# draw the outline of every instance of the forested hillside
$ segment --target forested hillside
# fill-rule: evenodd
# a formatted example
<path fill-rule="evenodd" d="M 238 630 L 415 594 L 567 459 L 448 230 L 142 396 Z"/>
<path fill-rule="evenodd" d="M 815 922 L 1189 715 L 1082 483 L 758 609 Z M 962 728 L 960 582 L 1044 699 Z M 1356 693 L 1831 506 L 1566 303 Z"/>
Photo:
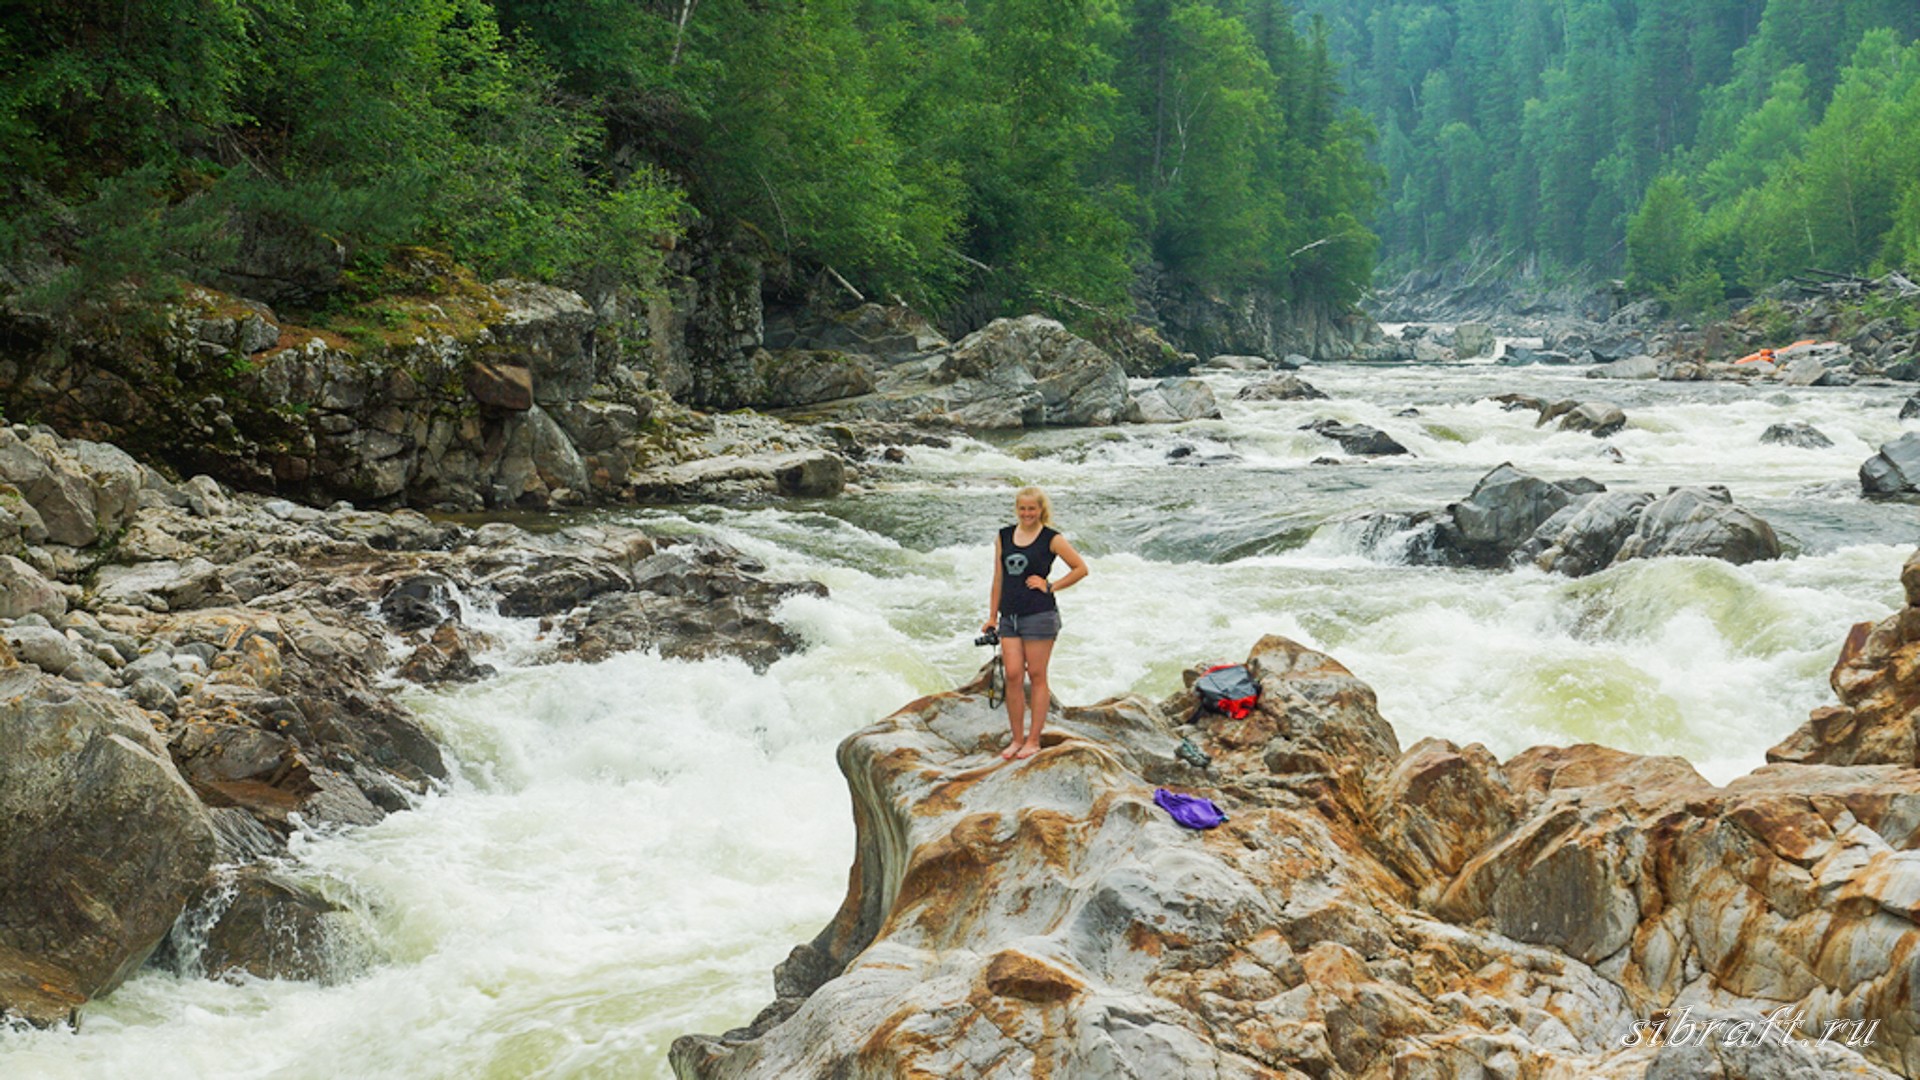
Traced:
<path fill-rule="evenodd" d="M 1348 64 L 1355 98 L 1375 120 L 1390 188 L 1377 225 L 1389 261 L 1406 267 L 1443 260 L 1476 240 L 1609 271 L 1629 266 L 1640 285 L 1694 298 L 1717 297 L 1723 288 L 1764 285 L 1804 266 L 1859 272 L 1920 257 L 1920 4 L 1899 0 L 1307 0 L 1306 10 L 1325 16 L 1335 56 Z"/>
<path fill-rule="evenodd" d="M 1299 31 L 1285 0 L 830 0 L 790 4 L 668 0 L 28 0 L 0 8 L 0 288 L 43 306 L 96 298 L 124 283 L 154 285 L 229 265 L 241 248 L 342 244 L 370 288 L 383 253 L 400 244 L 440 247 L 485 275 L 516 275 L 578 285 L 606 275 L 643 282 L 695 217 L 745 225 L 774 256 L 835 270 L 861 289 L 937 307 L 969 293 L 1008 307 L 1122 302 L 1129 277 L 1149 259 L 1204 287 L 1266 286 L 1282 297 L 1347 301 L 1368 281 L 1375 242 L 1366 227 L 1378 191 L 1365 122 L 1345 104 L 1324 41 Z"/>

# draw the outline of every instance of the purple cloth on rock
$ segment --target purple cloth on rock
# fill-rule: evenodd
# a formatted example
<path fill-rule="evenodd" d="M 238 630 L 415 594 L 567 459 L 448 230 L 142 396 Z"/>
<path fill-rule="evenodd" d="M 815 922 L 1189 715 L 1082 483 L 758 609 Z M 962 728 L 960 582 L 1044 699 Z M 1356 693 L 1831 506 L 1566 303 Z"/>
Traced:
<path fill-rule="evenodd" d="M 1188 828 L 1201 830 L 1214 828 L 1228 819 L 1208 798 L 1173 792 L 1164 788 L 1157 788 L 1153 800 L 1178 823 Z"/>

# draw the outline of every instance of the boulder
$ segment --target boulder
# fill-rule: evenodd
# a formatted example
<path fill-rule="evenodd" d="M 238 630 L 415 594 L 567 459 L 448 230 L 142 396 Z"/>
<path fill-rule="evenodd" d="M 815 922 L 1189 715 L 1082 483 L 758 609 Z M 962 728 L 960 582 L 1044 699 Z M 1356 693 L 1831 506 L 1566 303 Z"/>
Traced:
<path fill-rule="evenodd" d="M 772 467 L 776 484 L 781 494 L 798 497 L 829 498 L 839 494 L 844 488 L 847 471 L 843 460 L 835 451 L 817 450 L 788 455 L 776 460 Z"/>
<path fill-rule="evenodd" d="M 870 362 L 857 355 L 828 350 L 785 349 L 772 351 L 759 348 L 749 358 L 760 385 L 753 398 L 757 403 L 776 408 L 806 405 L 871 393 L 876 387 Z"/>
<path fill-rule="evenodd" d="M 1903 420 L 1920 418 L 1920 393 L 1906 399 L 1903 403 L 1898 414 L 1898 418 Z"/>
<path fill-rule="evenodd" d="M 1342 424 L 1334 420 L 1324 419 L 1302 426 L 1300 430 L 1310 430 L 1339 442 L 1346 453 L 1362 456 L 1384 456 L 1410 453 L 1407 449 L 1387 434 L 1367 425 L 1359 424 Z"/>
<path fill-rule="evenodd" d="M 1587 377 L 1623 380 L 1646 380 L 1657 379 L 1660 375 L 1660 365 L 1651 355 L 1637 354 L 1620 360 L 1595 365 L 1587 371 Z"/>
<path fill-rule="evenodd" d="M 210 920 L 203 942 L 174 942 L 176 953 L 189 952 L 192 966 L 208 977 L 219 978 L 242 974 L 256 978 L 325 981 L 341 972 L 343 955 L 336 929 L 350 918 L 345 911 L 296 880 L 256 865 L 220 874 L 196 902 L 198 920 Z"/>
<path fill-rule="evenodd" d="M 1604 438 L 1617 432 L 1626 426 L 1627 417 L 1618 406 L 1607 402 L 1593 401 L 1574 403 L 1573 407 L 1559 414 L 1558 429 L 1564 431 L 1585 432 L 1597 438 Z M 1542 421 L 1551 418 L 1551 407 L 1548 415 L 1543 415 Z"/>
<path fill-rule="evenodd" d="M 0 820 L 7 823 L 6 843 L 0 845 L 0 1011 L 13 1011 L 39 1024 L 64 1020 L 81 1004 L 114 988 L 145 960 L 167 933 L 214 858 L 214 833 L 206 810 L 180 777 L 143 712 L 117 696 L 53 678 L 28 667 L 0 668 L 0 770 Z"/>
<path fill-rule="evenodd" d="M 1290 374 L 1282 374 L 1243 386 L 1235 395 L 1236 400 L 1253 401 L 1327 399 L 1327 395 L 1297 376 Z"/>
<path fill-rule="evenodd" d="M 44 435 L 20 436 L 20 429 L 0 428 L 0 479 L 18 491 L 43 524 L 47 540 L 75 547 L 91 546 L 101 535 L 95 508 L 95 498 L 85 476 L 68 456 L 59 453 L 52 438 Z"/>
<path fill-rule="evenodd" d="M 1911 768 L 1920 765 L 1920 668 L 1920 549 L 1906 559 L 1901 574 L 1905 605 L 1878 624 L 1864 623 L 1853 626 L 1828 677 L 1840 705 L 1815 708 L 1806 723 L 1767 753 L 1768 761 L 1848 766 L 1884 764 Z"/>
<path fill-rule="evenodd" d="M 838 757 L 853 796 L 856 844 L 846 899 L 831 922 L 775 969 L 774 999 L 750 1025 L 676 1040 L 670 1062 L 680 1080 L 784 1076 L 920 1075 L 1446 1077 L 1910 1076 L 1920 1059 L 1907 959 L 1917 946 L 1914 771 L 1897 767 L 1771 766 L 1716 789 L 1681 759 L 1642 757 L 1591 745 L 1528 750 L 1502 765 L 1483 749 L 1426 740 L 1401 755 L 1369 689 L 1329 656 L 1269 637 L 1247 659 L 1263 690 L 1257 707 L 1241 720 L 1206 714 L 1189 726 L 1190 691 L 1156 704 L 1129 696 L 1059 712 L 1030 761 L 1002 763 L 1003 715 L 985 700 L 986 680 L 920 699 L 842 742 Z M 1228 820 L 1203 834 L 1179 829 L 1152 801 L 1158 787 L 1208 796 Z M 1744 1018 L 1749 1045 L 1690 1054 L 1707 1014 Z M 1874 1040 L 1816 1042 L 1829 1023 L 1861 1024 L 1880 1017 Z M 1175 757 L 1183 737 L 1212 757 L 1204 776 Z M 1766 1018 L 1772 1018 L 1770 1055 L 1747 1052 Z"/>
<path fill-rule="evenodd" d="M 60 675 L 79 664 L 85 655 L 67 635 L 43 623 L 38 625 L 23 620 L 0 630 L 0 638 L 10 650 L 11 655 L 52 675 Z"/>
<path fill-rule="evenodd" d="M 1776 558 L 1781 554 L 1780 543 L 1768 523 L 1751 512 L 1735 505 L 1724 488 L 1680 487 L 1649 503 L 1639 516 L 1632 535 L 1623 542 L 1615 562 L 1662 556 L 1704 556 L 1739 564 Z"/>
<path fill-rule="evenodd" d="M 1043 400 L 1045 423 L 1073 426 L 1102 425 L 1116 422 L 1125 412 L 1127 398 L 1124 373 L 1118 364 L 1088 342 L 1067 332 L 1059 323 L 1034 315 L 1015 320 L 998 320 L 955 346 L 953 358 L 962 364 L 983 362 L 992 357 L 1005 357 L 1010 350 L 1020 354 Z"/>
<path fill-rule="evenodd" d="M 0 555 L 0 620 L 16 620 L 27 614 L 38 614 L 49 619 L 56 618 L 67 610 L 67 603 L 63 592 L 31 566 L 9 555 Z"/>
<path fill-rule="evenodd" d="M 835 452 L 821 449 L 783 453 L 729 454 L 646 470 L 632 478 L 632 489 L 637 498 L 660 501 L 679 500 L 706 500 L 731 497 L 783 495 L 801 497 L 830 497 L 842 491 L 848 475 L 845 461 Z"/>
<path fill-rule="evenodd" d="M 1809 449 L 1820 449 L 1833 447 L 1832 441 L 1817 429 L 1800 420 L 1770 425 L 1762 434 L 1759 441 L 1763 444 L 1785 445 Z"/>
<path fill-rule="evenodd" d="M 403 678 L 416 683 L 431 685 L 450 682 L 470 682 L 489 677 L 496 673 L 496 668 L 474 660 L 475 645 L 472 636 L 465 632 L 454 619 L 448 619 L 433 630 L 428 640 L 419 645 L 400 667 L 398 673 Z"/>
<path fill-rule="evenodd" d="M 1509 343 L 1499 359 L 1501 364 L 1509 366 L 1520 366 L 1536 364 L 1560 366 L 1572 365 L 1576 359 L 1568 353 L 1551 349 L 1517 346 Z"/>
<path fill-rule="evenodd" d="M 1818 384 L 1826 377 L 1828 372 L 1825 364 L 1820 358 L 1813 356 L 1800 356 L 1790 360 L 1781 359 L 1776 355 L 1778 370 L 1776 376 L 1781 383 L 1791 386 L 1809 387 Z"/>
<path fill-rule="evenodd" d="M 1583 576 L 1605 568 L 1612 563 L 1629 536 L 1633 534 L 1641 515 L 1654 500 L 1652 495 L 1642 492 L 1605 492 L 1572 503 L 1539 526 L 1530 542 L 1540 548 L 1533 562 L 1542 569 L 1575 577 Z"/>
<path fill-rule="evenodd" d="M 497 344 L 491 356 L 498 363 L 522 366 L 530 370 L 533 402 L 544 406 L 587 397 L 597 377 L 594 329 L 597 321 L 593 311 L 577 293 L 545 284 L 507 279 L 493 282 L 488 289 L 501 311 L 488 327 Z"/>
<path fill-rule="evenodd" d="M 1222 354 L 1211 357 L 1195 367 L 1194 371 L 1257 372 L 1271 371 L 1273 366 L 1267 358 L 1260 356 Z"/>
<path fill-rule="evenodd" d="M 1200 379 L 1188 377 L 1169 377 L 1159 381 L 1153 386 L 1133 395 L 1128 417 L 1130 421 L 1144 423 L 1175 423 L 1201 419 L 1219 419 L 1221 414 L 1211 387 Z"/>
<path fill-rule="evenodd" d="M 94 578 L 93 601 L 97 604 L 115 604 L 164 611 L 186 610 L 229 603 L 236 599 L 215 565 L 204 558 L 194 557 L 184 560 L 159 560 L 126 565 L 111 565 L 100 568 Z"/>
<path fill-rule="evenodd" d="M 1535 530 L 1571 501 L 1572 495 L 1564 488 L 1503 463 L 1482 477 L 1466 500 L 1447 506 L 1449 522 L 1441 528 L 1441 544 L 1471 565 L 1493 567 L 1505 565 L 1512 552 L 1533 535 Z"/>
<path fill-rule="evenodd" d="M 1859 475 L 1864 493 L 1869 496 L 1903 495 L 1920 493 L 1920 432 L 1910 432 L 1882 445 L 1876 454 L 1860 466 Z"/>
<path fill-rule="evenodd" d="M 1129 406 L 1125 372 L 1110 356 L 1053 320 L 1032 314 L 1018 319 L 998 319 L 960 341 L 946 353 L 903 361 L 877 373 L 874 393 L 829 403 L 821 412 L 841 418 L 945 424 L 985 430 L 1047 425 L 1102 426 L 1124 419 Z"/>
<path fill-rule="evenodd" d="M 531 408 L 534 403 L 532 373 L 528 366 L 478 356 L 468 366 L 465 383 L 468 393 L 482 405 L 507 411 L 521 412 Z"/>
<path fill-rule="evenodd" d="M 1496 342 L 1492 328 L 1483 323 L 1463 322 L 1456 326 L 1453 333 L 1453 347 L 1459 359 L 1473 359 L 1492 355 Z"/>
<path fill-rule="evenodd" d="M 425 572 L 405 576 L 394 581 L 380 601 L 379 610 L 391 626 L 400 631 L 413 631 L 433 628 L 448 620 L 459 621 L 460 608 L 453 594 L 452 583 L 440 573 Z"/>

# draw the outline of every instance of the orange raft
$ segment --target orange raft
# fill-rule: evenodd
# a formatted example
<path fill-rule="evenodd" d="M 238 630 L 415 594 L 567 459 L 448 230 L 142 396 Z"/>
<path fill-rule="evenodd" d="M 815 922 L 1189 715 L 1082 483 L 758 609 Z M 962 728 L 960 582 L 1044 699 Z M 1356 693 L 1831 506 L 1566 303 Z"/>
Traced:
<path fill-rule="evenodd" d="M 1768 348 L 1762 348 L 1735 361 L 1735 365 L 1755 362 L 1774 362 L 1776 349 Z M 1791 344 L 1780 351 L 1788 351 L 1816 344 L 1815 339 L 1802 339 Z"/>

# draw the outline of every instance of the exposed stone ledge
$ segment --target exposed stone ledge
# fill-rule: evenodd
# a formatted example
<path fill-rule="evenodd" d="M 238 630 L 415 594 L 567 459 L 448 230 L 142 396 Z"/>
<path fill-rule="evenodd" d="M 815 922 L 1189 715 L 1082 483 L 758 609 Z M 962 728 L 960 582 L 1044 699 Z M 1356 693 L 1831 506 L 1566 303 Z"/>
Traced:
<path fill-rule="evenodd" d="M 1595 746 L 1532 749 L 1501 765 L 1484 748 L 1428 739 L 1402 754 L 1367 688 L 1334 660 L 1280 637 L 1261 640 L 1248 659 L 1263 687 L 1261 706 L 1243 721 L 1210 716 L 1188 729 L 1189 693 L 1156 704 L 1126 697 L 1056 715 L 1037 757 L 1018 764 L 998 759 L 1004 716 L 985 702 L 983 682 L 920 700 L 842 742 L 838 757 L 853 794 L 857 841 L 846 901 L 829 925 L 775 970 L 775 1000 L 745 1029 L 676 1040 L 671 1061 L 680 1078 L 880 1076 L 1749 1077 L 1844 1075 L 1890 1078 L 1920 1072 L 1920 1009 L 1910 992 L 1920 948 L 1920 787 L 1908 717 L 1920 678 L 1913 641 L 1888 636 L 1916 621 L 1911 607 L 1851 645 L 1835 675 L 1855 733 L 1801 756 L 1869 757 L 1889 764 L 1775 764 L 1716 788 L 1680 759 L 1642 757 Z M 1208 794 L 1231 818 L 1205 834 L 1180 830 L 1150 800 L 1157 784 Z M 1185 734 L 1214 756 L 1205 773 L 1181 763 L 1172 752 Z M 1883 747 L 1860 731 L 1909 724 Z M 1920 554 L 1904 572 L 1910 599 L 1920 592 Z"/>

